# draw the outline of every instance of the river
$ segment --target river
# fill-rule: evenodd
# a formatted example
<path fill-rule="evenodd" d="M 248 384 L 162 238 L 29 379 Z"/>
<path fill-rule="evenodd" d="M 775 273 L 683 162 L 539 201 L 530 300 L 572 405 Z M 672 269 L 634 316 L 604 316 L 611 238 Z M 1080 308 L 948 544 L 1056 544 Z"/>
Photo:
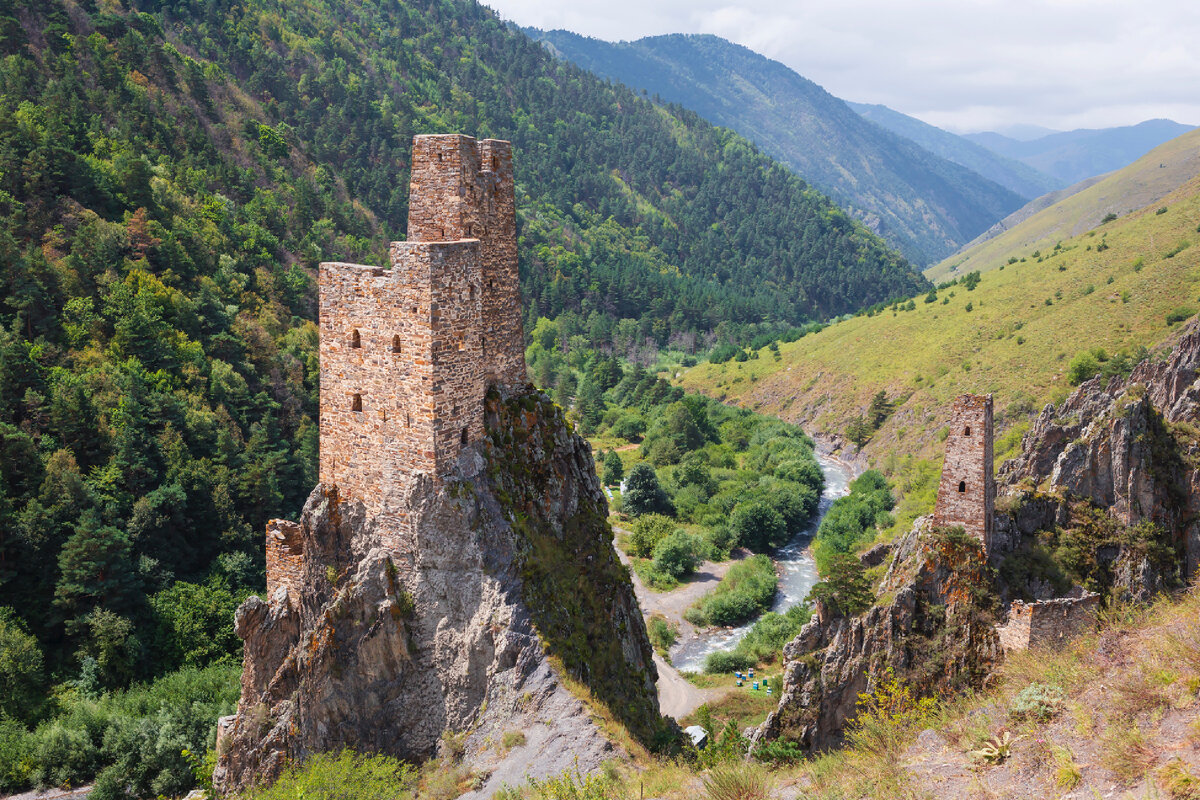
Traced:
<path fill-rule="evenodd" d="M 772 610 L 781 613 L 803 601 L 818 578 L 814 561 L 809 546 L 813 536 L 835 499 L 848 494 L 848 485 L 852 478 L 849 468 L 839 460 L 818 454 L 817 459 L 825 478 L 825 488 L 819 503 L 818 512 L 808 526 L 772 555 L 780 577 L 777 594 Z M 680 671 L 702 671 L 705 660 L 710 653 L 733 649 L 752 627 L 752 622 L 736 628 L 718 628 L 699 631 L 696 635 L 680 641 L 670 652 L 672 664 Z"/>

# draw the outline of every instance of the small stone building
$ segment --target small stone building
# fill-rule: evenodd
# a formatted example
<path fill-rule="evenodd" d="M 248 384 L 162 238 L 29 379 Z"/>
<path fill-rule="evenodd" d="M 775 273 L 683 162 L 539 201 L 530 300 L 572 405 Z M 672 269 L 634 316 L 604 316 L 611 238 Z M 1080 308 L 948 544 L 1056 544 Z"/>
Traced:
<path fill-rule="evenodd" d="M 1045 646 L 1054 645 L 1095 630 L 1098 622 L 1099 594 L 1082 592 L 1077 596 L 1027 603 L 1017 600 L 1010 607 L 1006 624 L 997 628 L 1001 646 L 1006 652 L 1027 649 L 1033 646 Z"/>
<path fill-rule="evenodd" d="M 933 525 L 940 527 L 961 526 L 967 533 L 977 538 L 989 553 L 994 524 L 995 483 L 993 477 L 993 396 L 963 394 L 954 403 L 947 437 L 944 463 L 933 516 Z"/>

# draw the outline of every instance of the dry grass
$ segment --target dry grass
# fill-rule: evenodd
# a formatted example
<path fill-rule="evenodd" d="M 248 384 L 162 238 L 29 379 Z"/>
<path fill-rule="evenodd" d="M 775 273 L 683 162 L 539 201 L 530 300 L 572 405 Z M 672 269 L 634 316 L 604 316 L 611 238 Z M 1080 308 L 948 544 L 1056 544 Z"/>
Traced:
<path fill-rule="evenodd" d="M 1122 782 L 1128 784 L 1140 780 L 1157 761 L 1157 753 L 1151 742 L 1137 726 L 1124 721 L 1111 723 L 1101 735 L 1101 764 Z"/>
<path fill-rule="evenodd" d="M 707 800 L 767 800 L 770 796 L 770 777 L 763 766 L 753 763 L 735 761 L 724 763 L 712 768 L 705 777 L 703 783 Z"/>

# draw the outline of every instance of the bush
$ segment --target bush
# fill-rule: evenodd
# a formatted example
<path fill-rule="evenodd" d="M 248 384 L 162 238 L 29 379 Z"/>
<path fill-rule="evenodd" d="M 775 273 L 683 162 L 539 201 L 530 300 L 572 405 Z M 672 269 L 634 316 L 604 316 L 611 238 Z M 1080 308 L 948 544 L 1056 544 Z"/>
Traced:
<path fill-rule="evenodd" d="M 702 545 L 696 537 L 684 531 L 680 530 L 669 534 L 656 544 L 653 551 L 652 567 L 655 572 L 669 576 L 677 580 L 694 572 L 701 560 L 698 555 L 698 551 Z"/>
<path fill-rule="evenodd" d="M 763 552 L 783 544 L 788 536 L 783 517 L 764 501 L 758 500 L 739 504 L 734 510 L 730 519 L 730 527 L 737 538 L 738 543 L 756 552 Z"/>
<path fill-rule="evenodd" d="M 652 556 L 655 549 L 659 542 L 676 530 L 675 524 L 671 519 L 659 514 L 647 514 L 634 521 L 629 539 L 630 554 L 641 558 L 648 558 Z"/>
<path fill-rule="evenodd" d="M 756 666 L 757 662 L 753 659 L 736 651 L 719 651 L 711 653 L 705 658 L 704 671 L 710 674 L 724 674 L 747 670 Z"/>
<path fill-rule="evenodd" d="M 165 676 L 149 686 L 139 686 L 93 699 L 74 691 L 59 697 L 62 713 L 21 738 L 8 731 L 0 735 L 0 765 L 15 763 L 13 754 L 4 750 L 9 746 L 24 748 L 16 757 L 20 772 L 29 783 L 58 786 L 78 785 L 96 778 L 97 786 L 92 796 L 100 800 L 118 797 L 182 796 L 195 785 L 195 773 L 182 752 L 206 752 L 214 743 L 216 719 L 232 711 L 238 697 L 240 666 L 216 665 L 203 670 L 187 669 Z"/>
<path fill-rule="evenodd" d="M 778 582 L 773 563 L 766 555 L 755 555 L 732 566 L 713 592 L 700 600 L 689 611 L 688 619 L 696 624 L 729 626 L 740 624 L 769 609 L 774 600 Z"/>
<path fill-rule="evenodd" d="M 648 621 L 647 628 L 648 636 L 653 647 L 665 656 L 678 637 L 678 626 L 674 625 L 662 616 L 654 615 Z"/>
<path fill-rule="evenodd" d="M 31 720 L 41 706 L 43 691 L 43 657 L 36 638 L 29 633 L 14 612 L 7 608 L 0 608 L 0 715 L 6 715 L 19 720 Z"/>
<path fill-rule="evenodd" d="M 1185 321 L 1196 313 L 1195 309 L 1191 307 L 1179 307 L 1166 314 L 1166 325 L 1173 325 Z"/>
<path fill-rule="evenodd" d="M 28 732 L 20 722 L 0 712 L 0 793 L 15 793 L 28 786 L 33 768 Z"/>
<path fill-rule="evenodd" d="M 865 574 L 865 568 L 856 556 L 846 553 L 838 553 L 831 558 L 825 579 L 813 586 L 809 596 L 828 605 L 834 613 L 852 617 L 869 607 L 875 601 L 871 585 Z"/>
<path fill-rule="evenodd" d="M 646 431 L 646 424 L 643 418 L 635 414 L 628 414 L 621 417 L 612 428 L 613 435 L 628 441 L 638 441 Z"/>
<path fill-rule="evenodd" d="M 1046 722 L 1053 718 L 1065 705 L 1066 697 L 1062 689 L 1055 685 L 1033 683 L 1021 690 L 1012 701 L 1009 712 L 1014 719 Z"/>
<path fill-rule="evenodd" d="M 361 755 L 345 750 L 338 754 L 328 753 L 314 755 L 301 764 L 289 767 L 271 787 L 250 790 L 245 796 L 246 800 L 294 800 L 301 797 L 307 800 L 342 800 L 350 796 L 357 800 L 395 800 L 415 788 L 418 773 L 409 765 L 392 757 L 381 755 Z"/>
<path fill-rule="evenodd" d="M 624 466 L 620 454 L 613 450 L 609 450 L 604 456 L 603 483 L 608 486 L 616 486 L 620 484 L 624 477 Z"/>

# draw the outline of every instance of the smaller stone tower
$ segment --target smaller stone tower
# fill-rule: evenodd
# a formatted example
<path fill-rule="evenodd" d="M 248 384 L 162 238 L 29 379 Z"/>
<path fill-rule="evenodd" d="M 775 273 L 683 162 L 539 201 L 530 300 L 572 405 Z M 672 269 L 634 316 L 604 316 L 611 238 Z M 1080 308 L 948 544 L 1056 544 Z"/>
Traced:
<path fill-rule="evenodd" d="M 959 397 L 954 403 L 946 446 L 944 463 L 933 518 L 934 525 L 941 527 L 960 526 L 983 544 L 985 551 L 989 551 L 993 530 L 995 487 L 993 476 L 993 400 L 991 395 L 985 396 L 966 394 Z"/>

